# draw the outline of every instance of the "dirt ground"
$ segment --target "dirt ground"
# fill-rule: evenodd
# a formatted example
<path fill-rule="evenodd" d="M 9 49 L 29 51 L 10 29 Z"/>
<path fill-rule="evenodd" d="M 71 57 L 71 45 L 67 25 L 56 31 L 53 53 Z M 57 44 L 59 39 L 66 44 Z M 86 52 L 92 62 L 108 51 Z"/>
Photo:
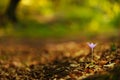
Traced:
<path fill-rule="evenodd" d="M 95 40 L 97 41 L 93 41 L 93 43 L 97 43 L 93 53 L 94 58 L 92 60 L 92 55 L 90 47 L 86 43 L 90 41 L 74 40 L 63 40 L 55 41 L 50 39 L 48 40 L 36 39 L 32 39 L 6 38 L 1 38 L 0 41 L 0 79 L 3 80 L 120 80 L 120 54 L 120 44 L 117 40 L 115 41 L 107 40 L 101 41 Z"/>

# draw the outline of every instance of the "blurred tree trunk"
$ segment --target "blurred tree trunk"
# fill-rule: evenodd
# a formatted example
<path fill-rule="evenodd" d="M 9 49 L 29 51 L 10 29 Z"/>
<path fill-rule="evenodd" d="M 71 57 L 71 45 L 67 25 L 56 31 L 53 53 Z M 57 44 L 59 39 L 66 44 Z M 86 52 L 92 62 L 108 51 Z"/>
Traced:
<path fill-rule="evenodd" d="M 9 20 L 15 23 L 17 22 L 16 11 L 16 9 L 20 1 L 21 0 L 10 0 L 9 4 L 6 10 L 5 15 Z"/>

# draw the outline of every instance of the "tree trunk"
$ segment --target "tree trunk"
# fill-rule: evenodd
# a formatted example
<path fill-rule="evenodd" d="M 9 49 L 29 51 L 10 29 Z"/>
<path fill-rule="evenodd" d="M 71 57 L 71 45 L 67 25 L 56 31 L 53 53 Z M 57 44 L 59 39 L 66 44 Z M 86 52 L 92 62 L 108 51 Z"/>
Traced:
<path fill-rule="evenodd" d="M 5 13 L 6 17 L 11 21 L 15 23 L 17 22 L 16 11 L 16 9 L 20 1 L 21 0 L 10 0 L 10 2 Z"/>

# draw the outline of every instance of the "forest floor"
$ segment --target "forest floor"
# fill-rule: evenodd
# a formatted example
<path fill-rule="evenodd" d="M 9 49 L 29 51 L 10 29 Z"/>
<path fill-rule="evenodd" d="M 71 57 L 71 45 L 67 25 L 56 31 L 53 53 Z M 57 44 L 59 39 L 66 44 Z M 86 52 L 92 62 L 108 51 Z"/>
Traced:
<path fill-rule="evenodd" d="M 27 39 L 22 40 L 16 39 L 0 39 L 0 80 L 120 80 L 120 44 L 118 41 L 112 42 L 114 41 L 94 41 L 94 43 L 98 43 L 94 49 L 93 56 L 93 60 L 91 55 L 91 51 L 87 43 L 87 41 L 71 40 L 55 42 L 56 41 L 50 41 L 52 42 L 41 40 L 31 40 L 31 41 Z"/>

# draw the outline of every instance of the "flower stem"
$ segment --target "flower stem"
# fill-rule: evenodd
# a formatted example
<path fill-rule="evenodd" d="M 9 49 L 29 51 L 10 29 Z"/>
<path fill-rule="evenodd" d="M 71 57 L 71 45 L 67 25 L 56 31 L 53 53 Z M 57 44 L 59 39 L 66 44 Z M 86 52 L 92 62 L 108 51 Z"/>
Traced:
<path fill-rule="evenodd" d="M 91 61 L 93 64 L 93 57 L 94 59 L 93 52 L 93 48 L 91 49 L 92 51 L 92 61 Z"/>

